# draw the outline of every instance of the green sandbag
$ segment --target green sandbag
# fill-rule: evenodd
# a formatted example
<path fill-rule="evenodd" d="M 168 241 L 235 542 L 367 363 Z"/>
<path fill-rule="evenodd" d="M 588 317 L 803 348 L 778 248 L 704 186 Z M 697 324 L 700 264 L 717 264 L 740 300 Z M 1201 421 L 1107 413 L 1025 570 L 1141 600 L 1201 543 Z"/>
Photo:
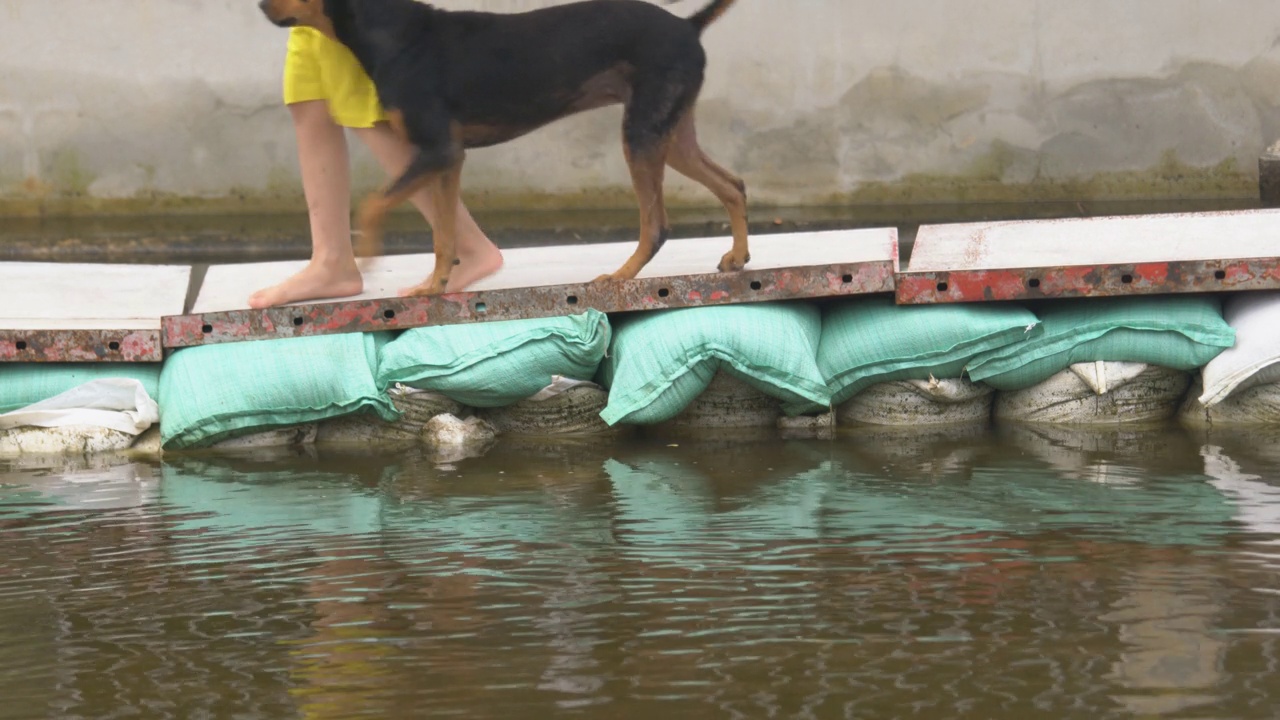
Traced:
<path fill-rule="evenodd" d="M 374 383 L 378 349 L 391 338 L 387 333 L 370 334 L 349 334 L 203 346 L 179 350 L 166 361 L 160 382 L 163 404 L 161 416 L 162 441 L 166 448 L 178 449 L 208 446 L 221 441 L 274 428 L 294 426 L 368 410 L 391 422 L 399 416 L 388 396 Z"/>
<path fill-rule="evenodd" d="M 582 314 L 563 317 L 421 328 L 406 332 L 383 348 L 379 361 L 378 384 L 387 389 L 396 383 L 441 394 L 470 407 L 481 408 L 503 407 L 527 399 L 551 385 L 556 375 L 579 380 L 592 380 L 610 343 L 611 331 L 607 316 L 595 309 Z"/>
<path fill-rule="evenodd" d="M 1031 311 L 1012 304 L 897 306 L 892 298 L 871 298 L 838 303 L 824 312 L 822 336 L 817 362 L 832 394 L 832 404 L 840 404 L 873 385 L 898 380 L 956 379 L 962 376 L 966 364 L 976 355 L 1019 343 L 1040 333 L 1039 321 Z"/>
<path fill-rule="evenodd" d="M 0 364 L 0 413 L 8 413 L 51 398 L 91 381 L 112 378 L 136 379 L 141 382 L 149 396 L 158 401 L 161 370 L 161 363 L 147 364 L 88 363 L 48 364 L 21 364 Z"/>
<path fill-rule="evenodd" d="M 1220 299 L 1205 295 L 1169 296 L 1065 300 L 1046 303 L 1038 312 L 1044 332 L 1027 342 L 981 354 L 967 366 L 970 378 L 1006 391 L 1021 390 L 1034 386 L 1075 364 L 1100 361 L 1144 363 L 1175 370 L 1192 371 L 1200 368 L 1235 343 L 1235 331 L 1223 320 Z"/>
<path fill-rule="evenodd" d="M 601 370 L 601 380 L 610 390 L 609 404 L 600 416 L 610 424 L 655 424 L 674 418 L 707 388 L 717 371 L 723 369 L 772 397 L 782 399 L 786 412 L 793 414 L 830 407 L 830 395 L 815 362 L 821 334 L 820 310 L 806 303 L 706 307 L 646 313 L 615 320 L 614 342 Z"/>

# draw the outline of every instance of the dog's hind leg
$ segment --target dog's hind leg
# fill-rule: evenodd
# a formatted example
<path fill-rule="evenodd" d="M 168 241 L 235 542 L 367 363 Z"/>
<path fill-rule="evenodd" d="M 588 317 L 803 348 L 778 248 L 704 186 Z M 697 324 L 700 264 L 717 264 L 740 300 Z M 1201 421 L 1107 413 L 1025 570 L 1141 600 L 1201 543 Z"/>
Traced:
<path fill-rule="evenodd" d="M 640 234 L 638 247 L 631 257 L 615 273 L 599 276 L 595 282 L 633 279 L 658 252 L 666 241 L 669 234 L 663 192 L 665 165 L 665 143 L 642 151 L 627 149 L 626 156 L 640 210 Z"/>
<path fill-rule="evenodd" d="M 693 111 L 691 107 L 677 124 L 667 156 L 667 161 L 673 169 L 708 188 L 722 203 L 728 213 L 733 236 L 733 248 L 724 255 L 718 267 L 721 272 L 741 271 L 749 261 L 747 199 L 745 184 L 741 179 L 718 165 L 708 157 L 698 144 Z"/>
<path fill-rule="evenodd" d="M 640 227 L 639 245 L 633 255 L 614 273 L 598 277 L 596 282 L 633 279 L 657 254 L 669 237 L 668 221 L 664 197 L 663 185 L 672 132 L 687 102 L 689 84 L 680 83 L 679 78 L 658 76 L 645 86 L 635 87 L 626 109 L 623 128 L 624 149 L 639 207 Z"/>

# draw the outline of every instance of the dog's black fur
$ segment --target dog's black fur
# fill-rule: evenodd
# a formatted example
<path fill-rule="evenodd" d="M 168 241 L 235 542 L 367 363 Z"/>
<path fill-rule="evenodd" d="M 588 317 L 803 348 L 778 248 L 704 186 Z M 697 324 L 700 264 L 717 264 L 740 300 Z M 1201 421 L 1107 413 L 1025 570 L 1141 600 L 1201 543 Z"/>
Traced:
<path fill-rule="evenodd" d="M 655 255 L 666 235 L 666 214 L 662 202 L 662 173 L 666 164 L 704 184 L 718 196 L 730 212 L 735 238 L 734 248 L 722 261 L 720 270 L 739 270 L 747 262 L 745 188 L 741 180 L 714 164 L 697 146 L 692 112 L 703 82 L 706 57 L 699 35 L 736 0 L 714 0 L 690 18 L 681 18 L 642 0 L 586 0 L 515 14 L 443 10 L 416 0 L 262 0 L 263 11 L 279 26 L 310 25 L 348 46 L 369 75 L 396 131 L 418 150 L 409 168 L 364 207 L 365 240 L 376 251 L 383 213 L 432 181 L 454 200 L 465 150 L 504 143 L 572 114 L 613 104 L 624 104 L 623 142 L 641 208 L 641 247 L 629 262 L 608 278 L 630 279 Z M 448 216 L 436 226 L 437 264 L 433 278 L 419 288 L 424 295 L 443 291 L 452 257 L 452 213 L 442 207 Z"/>

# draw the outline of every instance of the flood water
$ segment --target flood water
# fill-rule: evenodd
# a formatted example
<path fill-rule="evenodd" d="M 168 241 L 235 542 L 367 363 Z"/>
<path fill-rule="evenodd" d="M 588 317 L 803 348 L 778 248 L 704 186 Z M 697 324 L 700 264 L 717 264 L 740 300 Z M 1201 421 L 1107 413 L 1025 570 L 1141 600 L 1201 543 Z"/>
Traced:
<path fill-rule="evenodd" d="M 484 456 L 444 464 L 423 452 L 384 454 L 297 450 L 244 456 L 188 457 L 151 465 L 104 459 L 5 467 L 0 486 L 0 718 L 396 718 L 400 717 L 769 718 L 1275 718 L 1280 707 L 1280 433 L 1005 429 L 845 434 L 834 440 L 784 440 L 769 435 L 550 444 L 506 438 Z"/>

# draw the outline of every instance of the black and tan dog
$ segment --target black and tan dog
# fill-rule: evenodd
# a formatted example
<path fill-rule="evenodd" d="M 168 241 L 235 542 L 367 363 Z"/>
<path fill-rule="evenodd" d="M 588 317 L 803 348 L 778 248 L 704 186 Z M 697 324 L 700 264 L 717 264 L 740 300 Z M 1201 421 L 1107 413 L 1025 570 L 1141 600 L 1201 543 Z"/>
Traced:
<path fill-rule="evenodd" d="M 598 281 L 632 279 L 652 259 L 667 238 L 667 215 L 662 197 L 666 165 L 709 188 L 729 211 L 734 245 L 718 265 L 723 272 L 740 270 L 749 262 L 745 183 L 712 161 L 698 146 L 693 110 L 703 82 L 706 57 L 699 37 L 736 0 L 714 0 L 690 18 L 681 18 L 642 0 L 586 0 L 515 14 L 442 10 L 417 0 L 262 0 L 261 7 L 269 19 L 281 27 L 311 26 L 349 47 L 372 79 L 394 130 L 416 148 L 416 156 L 401 176 L 366 201 L 361 210 L 360 255 L 380 254 L 384 214 L 420 189 L 434 184 L 436 268 L 429 279 L 409 292 L 414 295 L 442 294 L 455 261 L 455 214 L 465 150 L 500 144 L 575 113 L 615 104 L 624 104 L 623 145 L 640 208 L 640 246 L 622 268 Z"/>

